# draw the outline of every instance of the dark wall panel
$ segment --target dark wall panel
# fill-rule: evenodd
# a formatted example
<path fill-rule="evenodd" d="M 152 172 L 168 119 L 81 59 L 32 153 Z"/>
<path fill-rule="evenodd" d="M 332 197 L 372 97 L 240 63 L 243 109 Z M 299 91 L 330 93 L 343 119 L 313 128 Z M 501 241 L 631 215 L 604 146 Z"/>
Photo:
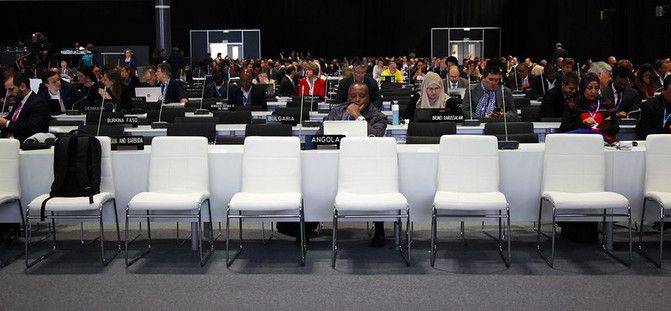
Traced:
<path fill-rule="evenodd" d="M 3 32 L 0 38 L 0 45 L 15 45 L 18 40 L 26 42 L 30 39 L 30 34 L 38 31 L 43 33 L 47 36 L 55 50 L 65 47 L 73 46 L 75 41 L 83 45 L 90 42 L 96 45 L 147 45 L 153 47 L 155 43 L 154 16 L 154 1 L 139 0 L 137 1 L 35 1 L 13 2 L 0 2 L 0 11 L 2 15 Z"/>

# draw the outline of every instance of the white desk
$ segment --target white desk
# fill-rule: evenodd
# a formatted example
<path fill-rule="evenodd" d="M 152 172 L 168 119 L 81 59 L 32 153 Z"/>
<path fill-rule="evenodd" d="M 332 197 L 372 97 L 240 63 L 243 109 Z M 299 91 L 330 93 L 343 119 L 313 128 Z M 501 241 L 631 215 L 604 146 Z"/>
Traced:
<path fill-rule="evenodd" d="M 512 220 L 517 221 L 535 221 L 537 217 L 544 144 L 522 144 L 519 150 L 500 151 L 501 189 L 510 203 Z M 438 153 L 438 145 L 398 145 L 400 190 L 410 202 L 412 221 L 430 221 L 431 205 L 436 188 L 436 177 Z M 337 187 L 338 150 L 334 150 L 302 151 L 302 187 L 304 198 L 306 221 L 332 221 L 332 209 Z M 224 220 L 226 205 L 234 194 L 240 190 L 241 181 L 242 145 L 210 145 L 209 150 L 210 190 L 214 218 L 217 222 Z M 634 219 L 639 219 L 642 202 L 645 151 L 642 146 L 629 151 L 607 150 L 606 155 L 607 174 L 606 189 L 624 194 L 630 200 Z M 118 210 L 121 220 L 126 206 L 132 196 L 147 189 L 147 175 L 150 151 L 149 145 L 145 151 L 112 151 Z M 21 199 L 26 205 L 38 195 L 49 192 L 53 176 L 53 154 L 51 150 L 22 151 L 20 155 Z M 17 209 L 8 207 L 0 210 L 0 221 L 19 221 Z"/>
<path fill-rule="evenodd" d="M 124 132 L 128 135 L 145 136 L 164 136 L 168 133 L 166 128 L 153 129 L 149 126 L 145 125 L 141 125 L 136 128 L 126 128 Z M 245 136 L 245 124 L 216 124 L 217 136 Z M 534 122 L 534 131 L 539 137 L 539 142 L 544 142 L 545 136 L 558 131 L 560 124 L 559 122 Z M 398 143 L 404 144 L 406 140 L 407 124 L 400 125 L 388 125 L 384 136 L 395 137 Z M 467 126 L 457 125 L 457 134 L 481 135 L 484 130 L 484 122 L 478 126 Z M 634 140 L 636 137 L 634 125 L 623 125 L 617 137 L 621 140 Z M 318 129 L 317 127 L 305 127 L 293 126 L 293 136 L 302 136 L 315 134 Z M 55 134 L 63 134 L 77 128 L 73 126 L 50 126 L 49 131 Z"/>

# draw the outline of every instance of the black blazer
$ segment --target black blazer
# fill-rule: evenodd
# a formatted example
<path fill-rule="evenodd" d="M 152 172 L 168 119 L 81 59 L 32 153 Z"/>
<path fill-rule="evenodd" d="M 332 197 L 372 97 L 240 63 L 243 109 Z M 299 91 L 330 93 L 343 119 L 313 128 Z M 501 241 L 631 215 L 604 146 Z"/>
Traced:
<path fill-rule="evenodd" d="M 168 83 L 167 88 L 164 92 L 164 96 L 163 101 L 165 103 L 174 103 L 179 101 L 184 98 L 188 98 L 187 94 L 181 82 L 175 79 L 171 78 Z"/>
<path fill-rule="evenodd" d="M 285 75 L 281 79 L 279 93 L 280 96 L 294 96 L 297 94 L 297 90 L 295 85 L 294 85 L 290 79 L 290 78 Z"/>
<path fill-rule="evenodd" d="M 247 106 L 261 106 L 265 110 L 267 110 L 267 104 L 265 91 L 261 88 L 256 86 L 252 83 L 250 91 L 250 101 Z M 243 107 L 243 94 L 242 90 L 240 86 L 231 86 L 230 94 L 229 99 L 229 103 L 237 107 Z"/>
<path fill-rule="evenodd" d="M 111 100 L 115 106 L 115 111 L 120 112 L 118 111 L 130 112 L 132 108 L 132 97 L 131 93 L 134 93 L 134 89 L 132 89 L 128 86 L 123 86 L 122 91 L 120 94 L 120 98 L 116 98 L 112 96 Z"/>
<path fill-rule="evenodd" d="M 20 141 L 24 140 L 28 137 L 38 133 L 47 133 L 49 130 L 50 115 L 48 106 L 44 99 L 36 94 L 31 93 L 22 108 L 16 121 L 11 121 L 20 103 L 16 103 L 11 111 L 6 118 L 10 121 L 9 126 L 1 130 L 4 138 L 7 134 L 11 134 Z"/>
<path fill-rule="evenodd" d="M 563 93 L 560 86 L 555 86 L 555 87 L 547 91 L 543 97 L 540 109 L 540 118 L 562 118 L 566 103 Z"/>
<path fill-rule="evenodd" d="M 228 85 L 227 83 L 223 83 L 223 84 L 219 90 L 218 91 L 214 82 L 211 82 L 207 84 L 206 85 L 203 92 L 203 98 L 226 98 L 227 96 L 227 89 Z"/>
<path fill-rule="evenodd" d="M 547 81 L 543 75 L 533 76 L 530 82 L 531 90 L 527 95 L 531 100 L 536 99 L 544 95 L 543 91 L 544 89 L 546 95 L 550 90 L 549 85 Z M 555 75 L 555 80 L 554 87 L 558 89 L 561 85 L 562 80 L 562 76 L 558 75 Z M 544 85 L 544 87 L 541 83 L 541 79 Z"/>
<path fill-rule="evenodd" d="M 63 80 L 61 80 L 61 86 L 60 93 L 66 110 L 82 110 L 85 106 L 89 104 L 88 101 L 83 94 L 76 89 L 73 84 Z M 39 88 L 38 95 L 40 97 L 47 103 L 51 114 L 61 114 L 60 104 L 57 100 L 52 100 L 47 87 L 42 83 Z"/>
<path fill-rule="evenodd" d="M 635 90 L 629 86 L 628 86 L 623 90 L 622 101 L 619 107 L 616 107 L 618 112 L 620 111 L 629 112 L 640 108 L 642 99 L 639 93 Z M 601 89 L 601 93 L 603 98 L 608 100 L 612 103 L 615 103 L 615 95 L 612 86 L 612 81 L 608 86 Z"/>
<path fill-rule="evenodd" d="M 664 117 L 664 111 L 666 107 L 667 113 L 671 112 L 671 103 L 666 103 L 662 97 L 659 95 L 649 99 L 641 105 L 641 116 L 636 127 L 637 138 L 644 141 L 649 134 L 671 134 L 671 129 L 668 127 L 671 126 L 671 120 L 669 120 L 662 126 L 662 121 Z"/>
<path fill-rule="evenodd" d="M 370 77 L 365 76 L 363 82 L 367 85 L 369 92 L 369 102 L 375 106 L 378 107 L 377 103 L 379 99 L 379 88 L 376 81 Z M 338 102 L 345 103 L 348 101 L 348 94 L 349 88 L 354 81 L 354 77 L 348 77 L 340 80 L 338 88 Z"/>

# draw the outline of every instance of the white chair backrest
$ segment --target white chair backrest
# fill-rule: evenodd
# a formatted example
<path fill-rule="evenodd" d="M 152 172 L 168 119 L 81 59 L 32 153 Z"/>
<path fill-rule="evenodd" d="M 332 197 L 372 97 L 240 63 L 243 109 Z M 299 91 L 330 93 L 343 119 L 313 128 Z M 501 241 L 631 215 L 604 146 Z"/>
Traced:
<path fill-rule="evenodd" d="M 546 136 L 541 191 L 555 191 L 575 193 L 594 192 L 605 192 L 605 160 L 603 139 L 601 135 L 591 134 L 551 134 Z"/>
<path fill-rule="evenodd" d="M 157 137 L 152 140 L 148 185 L 149 192 L 189 193 L 198 192 L 209 192 L 208 149 L 207 137 L 176 137 Z"/>
<path fill-rule="evenodd" d="M 495 136 L 483 135 L 443 135 L 440 140 L 440 145 L 437 180 L 437 189 L 440 191 L 463 192 L 499 192 L 499 163 L 497 139 Z"/>
<path fill-rule="evenodd" d="M 276 193 L 301 192 L 301 166 L 300 139 L 297 137 L 265 137 L 255 136 L 253 137 L 247 137 L 244 142 L 244 149 L 242 167 L 242 184 L 241 188 L 242 192 L 263 193 Z"/>
<path fill-rule="evenodd" d="M 109 192 L 115 195 L 115 187 L 112 164 L 111 153 L 111 142 L 110 137 L 104 136 L 95 137 L 100 141 L 101 149 L 101 177 L 100 192 Z"/>
<path fill-rule="evenodd" d="M 0 175 L 0 192 L 14 194 L 20 197 L 20 176 L 19 169 L 20 165 L 19 160 L 19 150 L 20 144 L 18 140 L 14 139 L 0 139 L 0 167 L 2 167 L 2 172 Z"/>
<path fill-rule="evenodd" d="M 339 157 L 338 180 L 338 192 L 342 192 L 360 194 L 369 194 L 392 193 L 399 191 L 398 170 L 397 151 L 396 140 L 391 137 L 376 137 L 354 138 L 347 137 L 341 140 Z"/>
<path fill-rule="evenodd" d="M 645 184 L 645 191 L 671 192 L 671 135 L 667 134 L 656 134 L 654 135 L 648 135 L 646 143 L 646 159 L 645 163 L 646 167 Z"/>

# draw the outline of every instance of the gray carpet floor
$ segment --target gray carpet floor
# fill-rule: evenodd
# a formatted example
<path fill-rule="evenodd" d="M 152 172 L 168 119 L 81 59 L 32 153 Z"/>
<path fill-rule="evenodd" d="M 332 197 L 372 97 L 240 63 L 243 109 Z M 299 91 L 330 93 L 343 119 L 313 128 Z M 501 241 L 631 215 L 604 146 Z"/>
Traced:
<path fill-rule="evenodd" d="M 299 251 L 293 239 L 276 233 L 272 240 L 264 245 L 259 224 L 245 224 L 245 250 L 230 268 L 226 268 L 223 238 L 216 242 L 215 253 L 205 267 L 199 267 L 197 253 L 190 250 L 188 244 L 178 248 L 175 238 L 174 224 L 153 225 L 153 251 L 126 270 L 122 253 L 106 267 L 100 265 L 98 242 L 83 248 L 79 244 L 79 225 L 58 225 L 58 252 L 46 260 L 26 271 L 22 258 L 0 270 L 0 310 L 46 309 L 59 310 L 123 309 L 128 310 L 215 309 L 224 310 L 285 310 L 442 309 L 522 309 L 531 308 L 549 310 L 625 310 L 667 307 L 671 302 L 668 289 L 671 285 L 671 258 L 663 269 L 658 269 L 635 253 L 632 267 L 627 268 L 598 250 L 600 243 L 580 244 L 558 239 L 554 270 L 535 253 L 535 234 L 528 223 L 513 224 L 512 267 L 506 268 L 501 260 L 495 242 L 481 233 L 479 223 L 468 223 L 465 246 L 457 236 L 457 223 L 441 224 L 439 252 L 435 267 L 429 265 L 429 224 L 415 224 L 412 266 L 406 267 L 390 239 L 384 248 L 369 248 L 365 225 L 349 223 L 339 229 L 340 248 L 336 268 L 331 268 L 330 227 L 324 228 L 319 236 L 312 238 L 305 267 L 298 265 Z M 626 257 L 626 231 L 620 228 L 615 232 L 615 254 Z M 0 260 L 22 251 L 21 241 L 0 250 Z M 51 244 L 44 242 L 33 248 L 36 253 L 46 251 Z M 132 246 L 132 254 L 138 254 L 144 244 L 139 240 Z M 87 236 L 94 236 L 97 227 L 86 224 Z M 655 235 L 646 236 L 652 249 Z M 485 227 L 493 233 L 497 227 L 489 225 Z M 387 236 L 393 235 L 388 225 Z"/>

